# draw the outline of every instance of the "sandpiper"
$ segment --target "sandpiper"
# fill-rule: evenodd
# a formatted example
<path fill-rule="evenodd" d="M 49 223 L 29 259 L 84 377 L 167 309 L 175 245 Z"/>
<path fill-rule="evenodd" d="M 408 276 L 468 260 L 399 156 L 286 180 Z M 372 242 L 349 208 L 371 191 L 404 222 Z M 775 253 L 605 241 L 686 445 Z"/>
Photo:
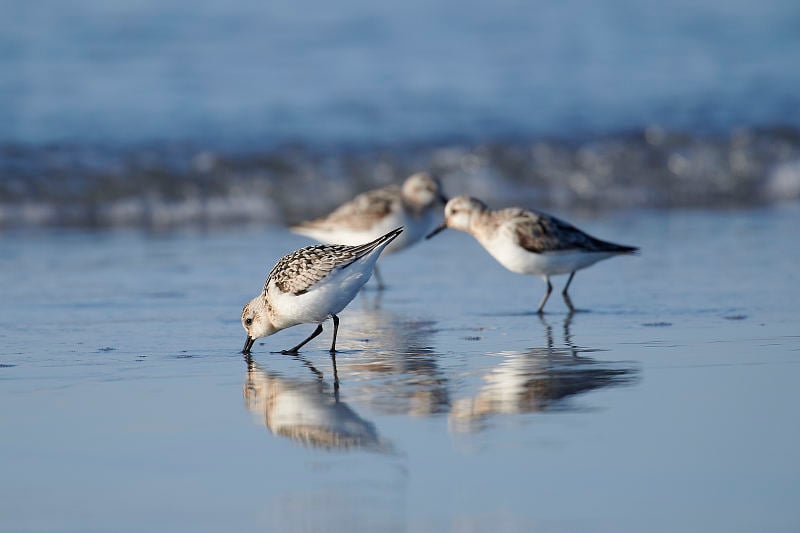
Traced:
<path fill-rule="evenodd" d="M 403 228 L 397 228 L 368 243 L 357 246 L 337 245 L 320 245 L 305 247 L 283 257 L 270 271 L 261 293 L 244 306 L 241 317 L 242 323 L 247 335 L 242 353 L 248 354 L 256 339 L 268 336 L 288 327 L 305 323 L 319 324 L 312 334 L 298 345 L 281 353 L 293 354 L 323 331 L 322 322 L 331 317 L 334 328 L 330 352 L 334 354 L 339 322 L 337 314 L 347 306 L 371 276 L 377 260 L 383 250 L 403 232 Z"/>
<path fill-rule="evenodd" d="M 620 255 L 637 253 L 638 248 L 606 242 L 588 235 L 565 221 L 543 213 L 514 207 L 498 210 L 491 210 L 480 200 L 465 195 L 450 199 L 445 208 L 445 222 L 426 237 L 430 238 L 446 228 L 454 228 L 470 233 L 497 261 L 509 270 L 516 273 L 541 276 L 546 284 L 546 291 L 536 311 L 541 314 L 552 290 L 550 275 L 570 274 L 562 293 L 565 301 L 571 312 L 575 310 L 568 293 L 568 289 L 576 271 L 588 267 L 601 260 Z"/>
<path fill-rule="evenodd" d="M 395 185 L 365 192 L 339 207 L 327 216 L 292 226 L 290 230 L 325 243 L 356 245 L 372 240 L 393 228 L 402 226 L 406 231 L 385 249 L 385 253 L 393 253 L 406 248 L 419 241 L 441 221 L 443 207 L 447 200 L 442 192 L 439 181 L 427 173 L 421 172 L 412 175 L 405 180 L 402 187 Z M 377 267 L 374 273 L 380 289 L 384 286 Z"/>

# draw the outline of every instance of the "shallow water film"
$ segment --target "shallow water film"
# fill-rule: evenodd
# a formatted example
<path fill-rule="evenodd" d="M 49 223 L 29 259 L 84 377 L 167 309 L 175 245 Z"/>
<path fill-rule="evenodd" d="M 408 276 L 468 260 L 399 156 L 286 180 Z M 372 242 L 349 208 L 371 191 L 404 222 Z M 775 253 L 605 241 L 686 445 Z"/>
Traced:
<path fill-rule="evenodd" d="M 279 227 L 152 233 L 142 231 L 26 230 L 4 232 L 0 241 L 3 297 L 0 301 L 0 529 L 4 531 L 317 531 L 797 531 L 800 526 L 800 428 L 798 417 L 800 368 L 798 207 L 745 211 L 622 211 L 597 217 L 569 216 L 570 221 L 596 235 L 642 247 L 641 256 L 610 259 L 577 274 L 569 292 L 579 312 L 568 314 L 558 292 L 565 279 L 558 276 L 544 317 L 532 313 L 544 289 L 540 279 L 512 274 L 497 264 L 466 234 L 449 231 L 402 254 L 380 260 L 387 291 L 364 290 L 342 314 L 336 360 L 329 356 L 330 325 L 296 357 L 272 353 L 300 342 L 314 326 L 297 326 L 256 342 L 249 360 L 239 353 L 244 337 L 239 318 L 242 305 L 259 291 L 268 270 L 280 256 L 309 242 Z"/>

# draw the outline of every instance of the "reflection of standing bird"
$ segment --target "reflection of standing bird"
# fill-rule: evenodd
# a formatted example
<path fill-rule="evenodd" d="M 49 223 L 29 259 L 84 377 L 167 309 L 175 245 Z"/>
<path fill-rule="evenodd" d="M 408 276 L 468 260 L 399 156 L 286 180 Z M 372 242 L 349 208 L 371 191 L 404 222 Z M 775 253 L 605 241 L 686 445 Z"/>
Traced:
<path fill-rule="evenodd" d="M 570 398 L 599 388 L 623 385 L 635 381 L 638 369 L 628 363 L 600 361 L 577 354 L 595 350 L 575 347 L 569 333 L 571 314 L 564 322 L 565 347 L 555 347 L 551 326 L 543 321 L 547 339 L 547 347 L 535 348 L 524 351 L 509 351 L 492 354 L 502 357 L 497 365 L 483 376 L 484 384 L 474 396 L 456 399 L 448 416 L 451 429 L 460 432 L 470 432 L 481 428 L 486 420 L 497 415 L 504 415 L 541 412 L 564 406 L 564 402 Z"/>
<path fill-rule="evenodd" d="M 599 261 L 615 256 L 636 253 L 639 248 L 606 242 L 588 235 L 570 224 L 555 217 L 542 213 L 513 207 L 495 211 L 491 210 L 481 201 L 467 196 L 460 196 L 450 200 L 445 207 L 445 223 L 428 235 L 428 239 L 447 227 L 461 230 L 473 235 L 484 248 L 500 263 L 509 270 L 516 273 L 540 276 L 546 283 L 546 291 L 537 310 L 541 314 L 552 290 L 549 276 L 570 273 L 569 278 L 562 292 L 565 302 L 571 311 L 575 310 L 567 291 L 576 271 L 590 266 Z"/>
<path fill-rule="evenodd" d="M 398 228 L 369 243 L 358 246 L 332 245 L 319 245 L 302 248 L 282 258 L 269 273 L 261 294 L 248 302 L 243 309 L 241 319 L 247 335 L 243 353 L 248 354 L 255 340 L 292 326 L 305 323 L 318 323 L 317 329 L 299 345 L 283 352 L 296 353 L 304 345 L 322 332 L 322 321 L 333 318 L 334 330 L 330 352 L 334 353 L 339 320 L 337 314 L 346 307 L 370 277 L 379 255 L 404 229 Z"/>
<path fill-rule="evenodd" d="M 330 449 L 343 449 L 360 448 L 378 451 L 387 451 L 391 448 L 381 440 L 373 424 L 363 419 L 346 404 L 338 400 L 338 395 L 330 390 L 322 379 L 312 381 L 290 380 L 262 370 L 248 358 L 248 371 L 243 391 L 247 407 L 271 432 L 308 446 Z"/>
<path fill-rule="evenodd" d="M 484 376 L 485 384 L 475 396 L 454 401 L 449 416 L 451 427 L 459 431 L 471 431 L 478 428 L 485 419 L 497 415 L 543 412 L 550 409 L 569 398 L 595 389 L 629 383 L 633 378 L 636 369 L 629 367 L 619 367 L 587 358 L 574 358 L 564 350 L 549 351 L 544 349 L 533 349 L 523 352 L 501 352 L 495 355 L 502 356 L 500 363 Z"/>
<path fill-rule="evenodd" d="M 321 242 L 354 245 L 365 243 L 399 226 L 404 226 L 405 232 L 386 249 L 387 254 L 404 249 L 421 240 L 441 219 L 442 208 L 446 200 L 441 191 L 440 182 L 426 173 L 417 173 L 407 178 L 401 187 L 394 185 L 362 193 L 324 217 L 302 223 L 291 228 L 294 232 L 311 237 Z M 376 279 L 382 289 L 383 284 L 376 268 Z"/>

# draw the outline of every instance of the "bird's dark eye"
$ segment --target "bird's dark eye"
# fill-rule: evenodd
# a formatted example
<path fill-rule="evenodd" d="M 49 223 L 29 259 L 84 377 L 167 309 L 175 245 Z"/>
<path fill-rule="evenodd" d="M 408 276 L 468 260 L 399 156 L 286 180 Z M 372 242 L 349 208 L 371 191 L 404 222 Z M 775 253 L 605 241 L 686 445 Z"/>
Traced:
<path fill-rule="evenodd" d="M 252 318 L 248 318 L 245 320 L 245 324 L 248 326 L 250 326 L 252 323 Z"/>

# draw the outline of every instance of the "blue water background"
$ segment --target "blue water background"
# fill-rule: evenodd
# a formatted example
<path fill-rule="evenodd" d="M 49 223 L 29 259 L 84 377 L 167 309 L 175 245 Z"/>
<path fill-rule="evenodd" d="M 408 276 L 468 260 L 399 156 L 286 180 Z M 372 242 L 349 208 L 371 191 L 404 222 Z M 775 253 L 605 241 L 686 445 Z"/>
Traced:
<path fill-rule="evenodd" d="M 236 147 L 293 141 L 315 144 L 403 143 L 441 139 L 489 139 L 543 135 L 584 135 L 657 125 L 690 131 L 726 131 L 739 126 L 800 125 L 800 4 L 793 0 L 720 0 L 656 2 L 570 0 L 565 2 L 498 1 L 467 4 L 449 0 L 392 2 L 295 0 L 289 1 L 159 1 L 52 0 L 31 2 L 2 1 L 0 23 L 0 142 L 134 143 L 169 140 L 222 144 Z"/>

